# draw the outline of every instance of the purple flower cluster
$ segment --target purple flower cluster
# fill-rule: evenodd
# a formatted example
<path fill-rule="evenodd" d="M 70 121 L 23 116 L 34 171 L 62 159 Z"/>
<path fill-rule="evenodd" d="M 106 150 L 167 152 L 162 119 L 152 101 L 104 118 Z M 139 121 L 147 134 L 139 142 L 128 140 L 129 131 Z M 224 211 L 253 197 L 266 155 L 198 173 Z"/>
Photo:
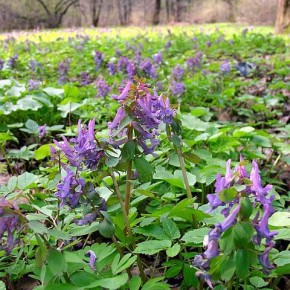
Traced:
<path fill-rule="evenodd" d="M 118 96 L 114 96 L 122 106 L 117 111 L 115 119 L 110 123 L 108 125 L 110 132 L 110 140 L 114 145 L 118 146 L 127 142 L 127 134 L 128 126 L 124 128 L 120 128 L 122 122 L 126 117 L 130 116 L 132 120 L 129 126 L 132 126 L 135 133 L 135 139 L 142 148 L 146 154 L 153 153 L 159 142 L 157 138 L 158 134 L 158 128 L 161 123 L 169 124 L 173 122 L 174 112 L 170 107 L 169 99 L 164 99 L 161 94 L 159 97 L 155 91 L 153 95 L 149 92 L 147 84 L 138 83 L 135 90 L 134 86 L 132 82 L 128 82 L 122 93 Z M 118 140 L 114 140 L 117 136 Z"/>
<path fill-rule="evenodd" d="M 83 163 L 87 168 L 91 169 L 95 169 L 98 165 L 101 159 L 104 155 L 104 151 L 99 147 L 97 142 L 95 138 L 94 128 L 95 124 L 95 118 L 94 120 L 89 121 L 88 130 L 85 124 L 82 128 L 81 121 L 79 119 L 78 126 L 78 134 L 77 138 L 71 138 L 70 141 L 73 145 L 72 147 L 64 135 L 63 138 L 63 142 L 61 143 L 54 140 L 55 145 L 60 149 L 61 149 L 65 156 L 68 160 L 70 165 L 76 167 L 81 168 Z"/>
<path fill-rule="evenodd" d="M 223 74 L 229 74 L 231 69 L 230 64 L 228 60 L 225 60 L 220 66 L 220 72 Z"/>
<path fill-rule="evenodd" d="M 157 65 L 161 65 L 163 61 L 163 57 L 161 52 L 159 51 L 157 54 L 153 55 L 153 58 L 155 62 Z"/>
<path fill-rule="evenodd" d="M 40 139 L 44 137 L 47 133 L 47 125 L 45 124 L 43 125 L 38 127 L 39 137 Z"/>
<path fill-rule="evenodd" d="M 68 59 L 64 59 L 66 60 L 61 61 L 58 68 L 59 73 L 59 77 L 58 82 L 59 84 L 63 84 L 67 82 L 68 80 L 68 74 L 70 66 L 70 63 Z"/>
<path fill-rule="evenodd" d="M 111 76 L 115 75 L 117 71 L 117 67 L 116 67 L 115 63 L 111 62 L 110 61 L 107 65 L 109 72 Z"/>
<path fill-rule="evenodd" d="M 97 94 L 98 97 L 106 97 L 109 93 L 111 91 L 111 87 L 108 85 L 104 79 L 99 79 L 95 84 L 98 91 Z"/>
<path fill-rule="evenodd" d="M 38 89 L 41 83 L 41 81 L 32 79 L 30 79 L 28 83 L 28 89 L 29 91 L 36 90 Z"/>
<path fill-rule="evenodd" d="M 182 95 L 185 91 L 185 86 L 183 82 L 177 82 L 174 80 L 173 79 L 171 86 L 171 90 L 173 95 L 178 97 Z"/>
<path fill-rule="evenodd" d="M 12 251 L 15 246 L 19 243 L 19 239 L 16 237 L 18 232 L 21 230 L 22 226 L 21 215 L 18 208 L 16 204 L 11 204 L 6 200 L 4 196 L 3 195 L 0 201 L 0 238 L 1 242 L 0 249 L 5 251 L 7 255 L 8 254 Z"/>
<path fill-rule="evenodd" d="M 153 79 L 157 78 L 157 75 L 156 70 L 154 66 L 151 62 L 149 58 L 146 58 L 148 59 L 142 61 L 140 65 L 140 69 L 149 77 Z"/>
<path fill-rule="evenodd" d="M 97 69 L 98 71 L 103 61 L 103 54 L 101 52 L 97 51 L 95 51 L 94 59 L 96 71 Z"/>
<path fill-rule="evenodd" d="M 0 70 L 2 70 L 4 66 L 4 62 L 5 64 L 4 60 L 0 59 Z"/>
<path fill-rule="evenodd" d="M 179 65 L 177 65 L 173 68 L 172 73 L 173 77 L 177 80 L 180 81 L 182 78 L 184 73 L 184 69 Z"/>
<path fill-rule="evenodd" d="M 7 64 L 11 69 L 12 67 L 12 69 L 16 67 L 17 62 L 18 58 L 18 54 L 15 54 L 15 55 L 9 58 L 7 62 Z"/>
<path fill-rule="evenodd" d="M 263 211 L 263 216 L 259 219 L 259 211 L 253 221 L 253 225 L 256 231 L 256 234 L 253 238 L 253 243 L 260 246 L 263 238 L 265 238 L 265 243 L 266 247 L 263 253 L 258 256 L 260 262 L 265 272 L 274 267 L 270 264 L 268 255 L 274 244 L 273 237 L 278 233 L 275 231 L 271 232 L 269 229 L 268 224 L 269 217 L 274 213 L 274 209 L 272 205 L 275 196 L 266 197 L 273 186 L 269 185 L 262 187 L 258 166 L 255 160 L 252 163 L 252 170 L 250 175 L 248 174 L 246 169 L 243 164 L 243 159 L 241 156 L 241 162 L 234 170 L 234 172 L 231 171 L 231 160 L 228 160 L 226 168 L 226 173 L 223 178 L 219 173 L 216 178 L 215 189 L 215 193 L 207 195 L 211 209 L 210 211 L 219 207 L 220 205 L 224 207 L 221 213 L 225 216 L 225 220 L 221 223 L 215 225 L 214 229 L 211 230 L 205 240 L 204 245 L 207 249 L 203 254 L 195 256 L 193 264 L 201 270 L 197 272 L 197 276 L 206 281 L 208 285 L 212 288 L 212 283 L 208 274 L 210 260 L 219 255 L 219 240 L 223 232 L 235 224 L 239 215 L 241 212 L 241 205 L 242 197 L 245 196 L 253 201 L 253 207 L 261 206 Z M 238 193 L 237 197 L 233 200 L 227 203 L 220 200 L 219 196 L 222 191 L 235 185 L 244 185 L 245 189 Z M 251 183 L 244 181 L 249 179 Z"/>
<path fill-rule="evenodd" d="M 77 178 L 75 174 L 67 167 L 66 170 L 66 175 L 57 186 L 57 191 L 56 196 L 61 200 L 61 204 L 62 206 L 66 204 L 71 208 L 75 208 L 78 204 L 81 197 L 83 193 L 84 185 L 85 187 L 85 182 L 83 178 Z"/>
<path fill-rule="evenodd" d="M 128 78 L 131 80 L 133 80 L 133 78 L 136 73 L 136 71 L 135 64 L 126 57 L 120 57 L 117 65 L 118 69 L 119 72 L 123 72 L 127 73 Z"/>
<path fill-rule="evenodd" d="M 89 74 L 86 72 L 81 72 L 80 77 L 80 85 L 85 86 L 89 85 L 91 83 L 91 79 Z"/>
<path fill-rule="evenodd" d="M 201 66 L 201 62 L 202 54 L 200 51 L 196 53 L 194 57 L 187 59 L 187 65 L 189 69 L 195 69 Z"/>

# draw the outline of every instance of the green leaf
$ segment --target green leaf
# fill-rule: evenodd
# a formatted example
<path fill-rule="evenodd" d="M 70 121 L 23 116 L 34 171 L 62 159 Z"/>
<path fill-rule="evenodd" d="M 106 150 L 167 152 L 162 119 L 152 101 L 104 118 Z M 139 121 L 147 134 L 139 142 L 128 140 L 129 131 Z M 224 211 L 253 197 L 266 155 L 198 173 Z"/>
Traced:
<path fill-rule="evenodd" d="M 45 144 L 41 146 L 36 150 L 35 151 L 35 159 L 37 160 L 41 160 L 45 158 L 50 156 L 51 152 L 50 154 L 50 144 Z"/>
<path fill-rule="evenodd" d="M 254 232 L 254 229 L 251 223 L 249 222 L 242 222 L 242 221 L 235 224 L 233 228 L 235 245 L 238 247 L 244 247 L 250 242 L 251 242 Z"/>
<path fill-rule="evenodd" d="M 250 266 L 250 256 L 248 251 L 244 249 L 239 249 L 235 252 L 234 257 L 234 259 L 236 271 L 236 276 L 241 279 L 244 279 L 250 272 L 249 268 Z"/>
<path fill-rule="evenodd" d="M 30 119 L 29 118 L 25 124 L 27 129 L 28 129 L 32 132 L 33 132 L 37 133 L 38 131 L 38 129 L 39 125 L 34 121 Z"/>
<path fill-rule="evenodd" d="M 162 226 L 165 233 L 168 237 L 171 240 L 179 238 L 181 236 L 180 233 L 180 232 L 175 222 L 171 219 L 165 218 L 162 222 Z"/>
<path fill-rule="evenodd" d="M 99 286 L 110 290 L 119 289 L 128 281 L 128 274 L 126 273 L 124 273 L 120 275 L 115 277 L 110 278 L 106 278 L 98 280 L 89 285 L 85 287 L 89 289 L 91 288 L 95 288 Z"/>
<path fill-rule="evenodd" d="M 151 181 L 153 177 L 154 169 L 151 165 L 146 159 L 142 157 L 139 157 L 134 159 L 134 164 L 138 173 L 140 182 L 144 183 L 149 182 Z"/>
<path fill-rule="evenodd" d="M 238 193 L 238 191 L 233 187 L 229 188 L 228 188 L 221 191 L 219 195 L 219 199 L 224 202 L 228 202 L 233 200 L 237 197 Z"/>
<path fill-rule="evenodd" d="M 256 277 L 252 277 L 249 279 L 251 284 L 257 288 L 260 288 L 268 285 L 268 283 L 264 281 L 261 277 L 255 276 Z"/>
<path fill-rule="evenodd" d="M 134 159 L 135 155 L 136 145 L 134 141 L 130 140 L 126 143 L 125 143 L 121 151 L 121 154 L 124 159 L 129 161 Z"/>
<path fill-rule="evenodd" d="M 276 212 L 270 217 L 269 221 L 269 225 L 279 227 L 290 227 L 290 212 Z"/>
<path fill-rule="evenodd" d="M 141 278 L 138 276 L 134 276 L 130 279 L 129 284 L 129 290 L 139 290 L 140 287 L 142 282 Z"/>
<path fill-rule="evenodd" d="M 221 277 L 224 281 L 228 282 L 232 278 L 234 274 L 236 269 L 235 265 L 235 261 L 233 260 L 231 256 L 230 255 L 229 259 L 224 259 L 222 262 L 220 271 L 221 275 Z"/>
<path fill-rule="evenodd" d="M 60 98 L 63 98 L 64 94 L 64 89 L 60 89 L 51 87 L 46 87 L 48 88 L 44 88 L 43 91 L 44 92 L 48 95 L 51 96 L 56 96 Z"/>
<path fill-rule="evenodd" d="M 9 180 L 7 186 L 7 190 L 8 188 L 9 192 L 13 192 L 15 189 L 17 184 L 17 180 L 18 180 L 16 176 L 12 176 Z"/>
<path fill-rule="evenodd" d="M 165 250 L 171 247 L 171 241 L 167 240 L 160 241 L 158 240 L 147 240 L 149 241 L 142 242 L 137 245 L 137 247 L 134 252 L 137 253 L 148 255 L 153 255 L 163 250 Z"/>
<path fill-rule="evenodd" d="M 80 226 L 76 226 L 69 231 L 69 234 L 72 236 L 81 236 L 90 234 L 97 231 L 99 227 L 99 222 L 94 222 L 89 225 Z"/>
<path fill-rule="evenodd" d="M 145 283 L 145 284 L 142 288 L 142 290 L 170 290 L 170 287 L 166 284 L 162 282 L 158 282 L 163 279 L 165 278 L 163 277 L 158 277 L 151 279 Z"/>
<path fill-rule="evenodd" d="M 79 287 L 74 286 L 74 285 L 63 283 L 59 284 L 55 283 L 54 284 L 46 286 L 45 289 L 46 290 L 57 290 L 55 289 L 60 290 L 80 290 Z"/>
<path fill-rule="evenodd" d="M 78 271 L 80 272 L 76 272 L 71 275 L 70 274 L 70 279 L 73 284 L 79 287 L 84 287 L 88 285 L 89 285 L 95 281 L 96 281 L 96 277 L 94 274 L 84 271 Z"/>
<path fill-rule="evenodd" d="M 144 234 L 142 235 L 153 237 L 157 239 L 162 239 L 160 240 L 168 239 L 168 237 L 165 233 L 163 229 L 159 226 L 155 224 L 151 224 L 143 227 L 136 227 L 134 230 L 135 233 Z"/>
<path fill-rule="evenodd" d="M 37 265 L 41 268 L 46 260 L 47 256 L 47 252 L 48 252 L 43 240 L 37 235 L 36 234 L 36 238 L 39 246 L 37 249 L 35 254 Z"/>
<path fill-rule="evenodd" d="M 174 257 L 179 253 L 181 248 L 179 244 L 177 243 L 175 244 L 170 248 L 166 250 L 166 253 L 168 257 Z"/>
<path fill-rule="evenodd" d="M 54 276 L 58 276 L 62 275 L 62 273 L 67 271 L 67 263 L 62 253 L 55 249 L 51 249 L 48 256 L 47 262 L 48 267 L 52 274 L 56 275 Z"/>
<path fill-rule="evenodd" d="M 18 181 L 17 185 L 19 189 L 25 189 L 29 188 L 32 184 L 38 180 L 38 176 L 28 172 L 26 172 L 19 176 L 18 177 Z"/>
<path fill-rule="evenodd" d="M 36 220 L 33 220 L 28 223 L 28 224 L 31 230 L 32 229 L 35 233 L 39 234 L 43 234 L 47 233 L 47 229 L 44 224 Z"/>
<path fill-rule="evenodd" d="M 5 286 L 4 282 L 0 281 L 0 290 L 6 290 L 6 286 Z M 131 290 L 131 289 L 130 288 L 130 290 Z"/>
<path fill-rule="evenodd" d="M 131 266 L 136 260 L 137 257 L 135 256 L 133 256 L 129 253 L 125 255 L 120 259 L 120 254 L 117 254 L 114 259 L 111 266 L 112 271 L 113 275 L 115 275 L 125 270 Z"/>
<path fill-rule="evenodd" d="M 99 227 L 99 231 L 101 235 L 107 238 L 111 238 L 114 235 L 115 231 L 115 227 L 112 220 L 110 216 L 107 212 L 101 211 L 103 212 L 101 212 L 104 217 L 104 219 L 100 222 Z"/>
<path fill-rule="evenodd" d="M 210 228 L 204 227 L 206 228 L 201 228 L 193 230 L 186 232 L 184 236 L 183 236 L 181 240 L 185 242 L 187 244 L 202 244 L 205 236 L 209 234 Z"/>

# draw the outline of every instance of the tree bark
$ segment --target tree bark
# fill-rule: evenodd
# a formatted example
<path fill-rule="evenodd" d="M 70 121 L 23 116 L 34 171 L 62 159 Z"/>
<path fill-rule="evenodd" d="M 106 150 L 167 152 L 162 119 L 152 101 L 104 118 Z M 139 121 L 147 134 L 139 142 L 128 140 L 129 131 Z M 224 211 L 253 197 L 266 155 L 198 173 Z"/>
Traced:
<path fill-rule="evenodd" d="M 95 27 L 97 27 L 99 22 L 100 16 L 100 15 L 102 8 L 103 0 L 91 0 L 91 4 L 92 18 L 92 25 Z"/>
<path fill-rule="evenodd" d="M 155 25 L 159 24 L 160 20 L 161 3 L 161 0 L 155 0 L 155 6 L 153 18 L 153 25 Z"/>
<path fill-rule="evenodd" d="M 290 25 L 290 0 L 278 0 L 278 5 L 276 17 L 275 30 L 278 34 L 286 32 L 289 29 Z"/>

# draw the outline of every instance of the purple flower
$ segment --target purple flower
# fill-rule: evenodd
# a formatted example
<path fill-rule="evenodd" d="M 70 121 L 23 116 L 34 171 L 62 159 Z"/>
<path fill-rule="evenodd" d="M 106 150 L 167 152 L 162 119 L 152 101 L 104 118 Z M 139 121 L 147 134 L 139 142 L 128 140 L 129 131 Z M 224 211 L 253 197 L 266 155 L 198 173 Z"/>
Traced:
<path fill-rule="evenodd" d="M 156 64 L 159 65 L 163 62 L 163 57 L 161 52 L 159 51 L 157 54 L 153 55 L 153 58 Z"/>
<path fill-rule="evenodd" d="M 159 142 L 157 136 L 159 135 L 158 128 L 161 123 L 168 124 L 172 123 L 174 115 L 174 111 L 170 107 L 169 98 L 165 99 L 161 96 L 157 95 L 156 91 L 151 96 L 146 84 L 139 83 L 136 89 L 132 86 L 132 82 L 128 82 L 122 93 L 118 96 L 114 96 L 122 105 L 118 110 L 116 116 L 112 122 L 108 124 L 111 143 L 117 146 L 124 144 L 127 140 L 127 126 L 120 131 L 120 125 L 123 119 L 129 114 L 132 119 L 130 126 L 132 126 L 135 133 L 135 138 L 138 143 L 146 154 L 153 153 Z M 134 91 L 135 98 L 131 95 L 131 90 Z M 125 110 L 124 104 L 128 108 Z M 115 140 L 117 136 L 120 139 Z"/>
<path fill-rule="evenodd" d="M 79 167 L 82 163 L 90 169 L 96 168 L 100 162 L 100 161 L 104 155 L 103 149 L 99 147 L 95 139 L 94 127 L 95 125 L 95 119 L 89 121 L 88 130 L 85 124 L 82 128 L 81 121 L 79 119 L 78 126 L 78 134 L 77 138 L 71 138 L 70 141 L 74 145 L 71 147 L 67 139 L 63 135 L 63 142 L 61 143 L 54 140 L 55 145 L 62 151 L 72 166 Z"/>
<path fill-rule="evenodd" d="M 230 64 L 228 60 L 224 61 L 220 66 L 220 72 L 224 74 L 229 74 L 231 69 Z"/>
<path fill-rule="evenodd" d="M 58 69 L 59 73 L 59 77 L 58 82 L 59 84 L 63 84 L 67 82 L 68 80 L 68 74 L 70 66 L 69 60 L 68 59 L 64 59 L 66 60 L 60 62 Z"/>
<path fill-rule="evenodd" d="M 30 60 L 29 66 L 32 72 L 36 72 L 37 68 L 40 67 L 40 63 L 38 61 L 34 60 L 32 60 L 31 62 Z"/>
<path fill-rule="evenodd" d="M 184 69 L 179 65 L 176 65 L 172 71 L 172 74 L 174 78 L 178 81 L 180 81 L 182 78 L 184 73 Z"/>
<path fill-rule="evenodd" d="M 268 185 L 263 188 L 261 182 L 261 178 L 259 174 L 259 170 L 258 165 L 255 160 L 252 163 L 252 170 L 250 176 L 250 180 L 252 181 L 252 185 L 251 190 L 255 192 L 260 200 L 262 197 L 266 195 L 272 188 L 272 185 Z"/>
<path fill-rule="evenodd" d="M 11 69 L 12 67 L 12 69 L 16 67 L 16 65 L 18 58 L 18 54 L 15 54 L 15 55 L 8 59 L 7 64 Z"/>
<path fill-rule="evenodd" d="M 117 70 L 117 68 L 115 64 L 111 62 L 109 62 L 107 66 L 109 71 L 110 75 L 112 75 L 112 76 L 116 74 Z"/>
<path fill-rule="evenodd" d="M 269 258 L 269 254 L 270 250 L 274 247 L 275 243 L 274 242 L 270 242 L 272 243 L 269 243 L 268 247 L 265 248 L 264 252 L 260 255 L 258 256 L 259 260 L 263 267 L 266 273 L 267 272 L 269 272 L 267 271 L 274 268 L 274 267 L 271 263 L 270 265 Z"/>
<path fill-rule="evenodd" d="M 38 89 L 41 83 L 41 81 L 30 79 L 28 85 L 28 89 L 29 91 L 36 90 Z"/>
<path fill-rule="evenodd" d="M 81 82 L 80 80 L 80 85 L 85 86 L 90 84 L 91 83 L 91 79 L 89 75 L 90 74 L 88 74 L 85 72 L 81 72 L 80 76 Z"/>
<path fill-rule="evenodd" d="M 108 95 L 111 90 L 111 87 L 107 84 L 105 80 L 101 79 L 99 79 L 96 83 L 96 87 L 98 91 L 97 96 L 102 97 L 104 97 Z"/>
<path fill-rule="evenodd" d="M 19 243 L 19 239 L 17 237 L 18 232 L 21 230 L 22 226 L 21 216 L 18 212 L 19 210 L 16 204 L 11 204 L 6 200 L 4 196 L 3 195 L 0 201 L 0 238 L 1 242 L 0 249 L 5 251 L 7 255 L 8 254 L 12 251 L 15 246 Z"/>
<path fill-rule="evenodd" d="M 126 70 L 127 66 L 128 62 L 129 64 L 129 59 L 126 57 L 120 57 L 118 61 L 117 68 L 118 66 L 118 71 L 121 72 Z"/>
<path fill-rule="evenodd" d="M 103 54 L 99 51 L 95 51 L 94 59 L 96 71 L 97 69 L 98 71 L 103 61 Z"/>
<path fill-rule="evenodd" d="M 90 249 L 87 253 L 87 256 L 88 254 L 90 258 L 90 262 L 89 263 L 92 270 L 94 271 L 96 270 L 95 266 L 96 260 L 96 254 L 91 250 Z"/>
<path fill-rule="evenodd" d="M 85 225 L 91 223 L 96 220 L 97 215 L 94 211 L 93 213 L 86 214 L 84 217 L 76 222 L 78 226 L 79 225 L 80 226 Z"/>
<path fill-rule="evenodd" d="M 39 137 L 40 139 L 44 137 L 47 133 L 47 128 L 46 124 L 43 125 L 38 127 Z"/>
<path fill-rule="evenodd" d="M 237 217 L 241 208 L 241 207 L 239 204 L 226 218 L 222 223 L 217 226 L 220 226 L 222 232 L 226 231 L 227 229 L 236 223 L 237 219 Z"/>
<path fill-rule="evenodd" d="M 181 82 L 177 82 L 173 80 L 172 82 L 171 89 L 173 95 L 176 96 L 181 96 L 185 91 L 185 87 L 184 83 Z"/>
<path fill-rule="evenodd" d="M 147 60 L 142 61 L 140 65 L 140 69 L 144 71 L 146 75 L 153 79 L 157 78 L 157 75 L 155 67 L 154 67 L 149 58 L 145 59 Z"/>
<path fill-rule="evenodd" d="M 77 206 L 83 193 L 84 185 L 85 187 L 85 182 L 83 178 L 77 178 L 73 172 L 67 167 L 66 170 L 66 175 L 62 180 L 57 186 L 57 193 L 55 194 L 61 201 L 61 205 L 67 204 L 69 207 L 74 208 Z"/>
<path fill-rule="evenodd" d="M 171 41 L 168 41 L 165 46 L 166 49 L 169 49 L 170 48 L 172 44 Z"/>
<path fill-rule="evenodd" d="M 0 70 L 2 70 L 4 66 L 4 60 L 0 59 Z"/>

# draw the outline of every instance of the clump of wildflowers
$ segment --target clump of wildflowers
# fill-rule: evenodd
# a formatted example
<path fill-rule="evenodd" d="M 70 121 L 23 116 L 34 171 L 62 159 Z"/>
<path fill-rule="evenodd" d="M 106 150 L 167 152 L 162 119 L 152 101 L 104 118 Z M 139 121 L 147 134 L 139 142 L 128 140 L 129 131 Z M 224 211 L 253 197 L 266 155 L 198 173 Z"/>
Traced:
<path fill-rule="evenodd" d="M 7 62 L 7 64 L 11 69 L 12 67 L 12 69 L 16 67 L 17 62 L 18 58 L 18 54 L 15 54 L 15 55 L 9 58 Z"/>
<path fill-rule="evenodd" d="M 238 222 L 244 222 L 252 223 L 251 227 L 255 229 L 256 233 L 252 237 L 252 244 L 261 246 L 263 240 L 265 245 L 264 253 L 258 255 L 259 261 L 263 268 L 263 272 L 267 272 L 274 267 L 270 264 L 268 254 L 275 244 L 273 240 L 277 232 L 269 230 L 268 224 L 269 218 L 274 212 L 273 204 L 274 196 L 268 196 L 272 186 L 268 185 L 262 188 L 261 180 L 257 163 L 253 160 L 251 173 L 249 175 L 245 167 L 242 156 L 239 164 L 232 173 L 231 168 L 231 160 L 227 161 L 226 173 L 223 178 L 219 173 L 216 178 L 215 189 L 215 193 L 207 195 L 210 207 L 210 211 L 222 206 L 223 208 L 221 212 L 225 217 L 224 221 L 215 225 L 214 229 L 211 230 L 204 240 L 204 244 L 206 251 L 202 254 L 196 256 L 192 264 L 200 269 L 195 275 L 206 281 L 210 288 L 213 288 L 209 272 L 211 260 L 218 256 L 220 252 L 219 242 L 223 233 L 233 226 Z M 257 208 L 257 214 L 251 222 L 249 219 L 254 208 Z M 232 198 L 225 198 L 225 192 L 230 192 Z M 260 212 L 264 213 L 260 219 Z"/>
<path fill-rule="evenodd" d="M 180 81 L 182 78 L 184 73 L 184 69 L 179 65 L 177 65 L 173 68 L 172 73 L 173 77 L 177 80 Z"/>
<path fill-rule="evenodd" d="M 67 205 L 71 208 L 75 208 L 83 204 L 86 208 L 86 213 L 82 219 L 75 221 L 78 225 L 84 225 L 93 222 L 97 216 L 96 208 L 99 207 L 106 211 L 105 201 L 99 197 L 93 186 L 90 182 L 86 183 L 84 179 L 80 176 L 81 172 L 88 169 L 93 170 L 99 166 L 104 156 L 104 151 L 96 139 L 94 130 L 95 120 L 89 121 L 88 127 L 81 124 L 81 120 L 79 120 L 78 127 L 78 135 L 76 138 L 72 138 L 68 141 L 63 135 L 63 142 L 53 141 L 59 150 L 63 153 L 67 160 L 67 163 L 61 163 L 61 158 L 56 149 L 52 147 L 51 148 L 52 159 L 58 161 L 64 170 L 62 172 L 62 177 L 60 182 L 57 186 L 56 196 L 61 200 L 61 205 Z M 93 212 L 88 212 L 90 208 Z"/>
<path fill-rule="evenodd" d="M 70 66 L 70 63 L 68 59 L 64 59 L 66 60 L 61 61 L 58 68 L 59 73 L 59 77 L 58 82 L 59 84 L 63 84 L 67 82 L 68 80 L 68 74 Z"/>
<path fill-rule="evenodd" d="M 45 124 L 43 125 L 38 127 L 39 137 L 40 139 L 44 137 L 47 133 L 47 125 Z"/>
<path fill-rule="evenodd" d="M 4 60 L 0 59 L 0 70 L 2 70 L 4 66 Z"/>
<path fill-rule="evenodd" d="M 83 165 L 89 169 L 93 169 L 97 167 L 101 160 L 104 155 L 104 151 L 99 145 L 95 137 L 94 129 L 95 123 L 94 119 L 89 122 L 88 129 L 86 125 L 82 126 L 80 119 L 78 125 L 78 134 L 77 138 L 71 138 L 70 141 L 73 145 L 72 147 L 64 135 L 62 143 L 54 140 L 55 145 L 63 152 L 68 161 L 71 166 L 78 167 L 83 167 Z"/>
<path fill-rule="evenodd" d="M 155 62 L 157 65 L 161 65 L 163 61 L 163 56 L 161 52 L 159 51 L 157 54 L 153 55 L 153 58 Z"/>
<path fill-rule="evenodd" d="M 29 91 L 38 89 L 41 83 L 42 82 L 38 80 L 30 79 L 28 83 L 28 89 Z"/>
<path fill-rule="evenodd" d="M 85 86 L 89 85 L 91 83 L 91 79 L 89 74 L 86 72 L 81 72 L 80 77 L 80 85 Z"/>
<path fill-rule="evenodd" d="M 103 61 L 103 54 L 101 52 L 97 51 L 95 51 L 94 58 L 95 66 L 96 70 L 100 70 L 99 69 Z"/>
<path fill-rule="evenodd" d="M 230 64 L 228 60 L 225 60 L 220 66 L 220 72 L 224 74 L 229 74 L 231 69 Z"/>
<path fill-rule="evenodd" d="M 141 62 L 140 67 L 141 70 L 144 71 L 145 74 L 149 77 L 154 79 L 158 77 L 157 76 L 156 70 L 154 66 L 151 62 L 149 58 Z"/>
<path fill-rule="evenodd" d="M 173 79 L 171 86 L 171 90 L 173 95 L 178 97 L 182 95 L 185 91 L 185 86 L 183 82 L 178 82 L 174 80 Z"/>
<path fill-rule="evenodd" d="M 117 68 L 115 64 L 116 63 L 110 62 L 109 62 L 107 66 L 109 71 L 110 75 L 112 75 L 112 76 L 116 74 L 117 70 Z"/>
<path fill-rule="evenodd" d="M 15 246 L 19 243 L 18 235 L 22 227 L 24 222 L 24 218 L 21 214 L 18 207 L 15 203 L 9 203 L 3 195 L 0 201 L 0 239 L 1 243 L 0 244 L 0 249 L 3 250 L 8 254 L 12 251 Z"/>
<path fill-rule="evenodd" d="M 158 136 L 158 128 L 160 124 L 171 124 L 174 116 L 174 112 L 170 107 L 169 98 L 164 99 L 162 95 L 159 97 L 155 91 L 154 94 L 150 94 L 149 86 L 140 80 L 139 79 L 137 85 L 135 85 L 129 81 L 119 96 L 113 96 L 122 105 L 117 111 L 115 119 L 110 123 L 108 124 L 111 142 L 116 146 L 126 143 L 128 140 L 128 128 L 130 127 L 135 133 L 135 140 L 142 148 L 145 154 L 153 153 L 156 147 L 159 143 Z M 123 128 L 120 127 L 125 118 L 130 118 L 131 121 L 129 125 Z"/>
<path fill-rule="evenodd" d="M 108 85 L 104 79 L 99 79 L 95 84 L 98 91 L 97 94 L 98 97 L 106 97 L 109 93 L 111 91 L 111 87 Z"/>

